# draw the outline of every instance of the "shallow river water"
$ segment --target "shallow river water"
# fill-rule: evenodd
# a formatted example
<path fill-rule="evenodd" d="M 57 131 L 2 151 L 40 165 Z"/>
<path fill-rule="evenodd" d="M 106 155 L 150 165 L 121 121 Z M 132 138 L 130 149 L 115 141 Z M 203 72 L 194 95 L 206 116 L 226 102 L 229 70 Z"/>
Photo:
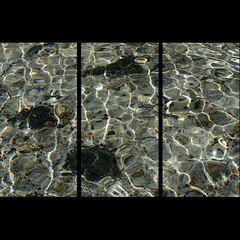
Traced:
<path fill-rule="evenodd" d="M 158 149 L 159 145 L 158 132 L 158 88 L 159 84 L 158 57 L 158 43 L 151 42 L 145 43 L 115 43 L 82 43 L 81 46 L 81 196 L 88 197 L 153 197 L 158 196 L 158 162 Z"/>
<path fill-rule="evenodd" d="M 0 43 L 0 197 L 77 197 L 77 192 L 77 73 L 77 43 L 36 42 L 30 43 Z"/>
<path fill-rule="evenodd" d="M 162 101 L 163 121 L 163 196 L 169 197 L 173 196 L 182 197 L 206 196 L 213 197 L 235 197 L 239 196 L 239 85 L 240 78 L 239 67 L 239 43 L 197 43 L 163 43 L 163 97 Z"/>

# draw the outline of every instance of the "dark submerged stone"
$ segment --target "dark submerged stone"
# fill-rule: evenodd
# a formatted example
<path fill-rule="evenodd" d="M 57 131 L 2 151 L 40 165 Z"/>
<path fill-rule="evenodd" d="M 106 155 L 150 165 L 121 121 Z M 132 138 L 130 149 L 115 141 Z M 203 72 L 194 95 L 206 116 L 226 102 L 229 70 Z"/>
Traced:
<path fill-rule="evenodd" d="M 64 169 L 71 170 L 75 175 L 77 172 L 77 150 L 74 149 L 72 150 L 71 151 L 67 153 L 67 156 L 65 162 L 63 166 Z"/>
<path fill-rule="evenodd" d="M 142 66 L 139 65 L 134 63 L 135 57 L 133 56 L 125 56 L 127 57 L 122 57 L 113 63 L 107 65 L 106 68 L 106 75 L 109 76 L 114 76 L 112 75 L 119 76 L 127 75 L 130 73 L 137 73 L 138 71 L 141 73 L 144 71 L 142 67 Z M 100 66 L 93 68 L 90 72 L 89 68 L 88 70 L 83 70 L 82 75 L 84 77 L 85 77 L 91 74 L 96 76 L 103 75 L 105 71 L 105 67 L 101 66 Z"/>
<path fill-rule="evenodd" d="M 42 50 L 43 46 L 41 45 L 36 45 L 32 47 L 26 52 L 25 58 L 29 58 L 36 57 L 40 50 Z"/>
<path fill-rule="evenodd" d="M 55 127 L 57 124 L 57 119 L 52 112 L 51 109 L 46 106 L 39 106 L 37 107 L 32 108 L 31 112 L 29 116 L 29 124 L 30 128 L 35 129 L 39 129 L 48 125 L 49 123 L 50 127 Z"/>
<path fill-rule="evenodd" d="M 94 181 L 98 181 L 105 177 L 106 176 L 111 176 L 115 178 L 120 175 L 120 171 L 117 165 L 117 163 L 114 154 L 104 147 L 102 146 L 95 146 L 93 147 L 87 147 L 81 150 L 81 174 L 83 174 L 87 180 Z"/>

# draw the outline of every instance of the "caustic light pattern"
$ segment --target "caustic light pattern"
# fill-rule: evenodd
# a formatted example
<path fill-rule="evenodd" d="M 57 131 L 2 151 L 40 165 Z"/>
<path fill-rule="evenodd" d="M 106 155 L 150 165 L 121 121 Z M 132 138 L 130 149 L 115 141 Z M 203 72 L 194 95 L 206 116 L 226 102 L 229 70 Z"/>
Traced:
<path fill-rule="evenodd" d="M 239 93 L 240 89 L 239 60 L 240 43 L 163 43 L 163 96 L 162 101 L 163 123 L 163 137 L 162 141 L 163 155 L 163 196 L 168 197 L 239 197 Z"/>
<path fill-rule="evenodd" d="M 95 197 L 99 196 L 106 197 L 154 197 L 158 195 L 158 148 L 159 144 L 158 133 L 158 88 L 159 84 L 158 59 L 158 43 L 81 43 L 81 50 L 81 160 L 81 196 L 88 197 Z"/>
<path fill-rule="evenodd" d="M 46 42 L 44 43 L 0 43 L 0 50 L 0 166 L 0 196 L 13 197 L 17 196 L 22 197 L 56 197 L 77 196 L 77 172 L 76 168 L 77 134 L 77 43 L 60 43 Z"/>

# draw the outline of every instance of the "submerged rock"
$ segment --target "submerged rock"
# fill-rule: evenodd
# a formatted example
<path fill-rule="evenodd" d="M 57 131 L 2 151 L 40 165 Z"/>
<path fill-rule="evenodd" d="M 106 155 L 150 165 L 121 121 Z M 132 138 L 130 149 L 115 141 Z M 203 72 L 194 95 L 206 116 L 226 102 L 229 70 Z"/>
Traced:
<path fill-rule="evenodd" d="M 31 112 L 29 116 L 29 124 L 30 128 L 35 129 L 39 129 L 47 125 L 47 124 L 51 124 L 52 127 L 55 127 L 57 124 L 57 119 L 52 112 L 47 106 L 37 106 L 32 109 Z"/>
<path fill-rule="evenodd" d="M 81 174 L 83 174 L 87 180 L 94 181 L 98 181 L 100 180 L 106 176 L 111 176 L 115 178 L 120 175 L 120 171 L 117 165 L 116 160 L 114 154 L 104 147 L 102 146 L 95 146 L 93 147 L 87 147 L 81 150 Z"/>
<path fill-rule="evenodd" d="M 28 50 L 25 55 L 25 58 L 28 58 L 37 57 L 40 50 L 42 50 L 43 46 L 41 44 L 39 45 L 35 45 L 29 49 Z"/>
<path fill-rule="evenodd" d="M 78 150 L 75 149 L 71 150 L 71 151 L 67 153 L 67 158 L 66 156 L 65 162 L 63 166 L 64 169 L 70 170 L 75 174 L 77 174 L 77 151 Z"/>
<path fill-rule="evenodd" d="M 130 74 L 134 74 L 138 73 L 138 74 L 142 73 L 146 73 L 146 72 L 141 65 L 134 62 L 135 58 L 134 56 L 129 56 L 125 57 L 122 57 L 120 58 L 116 61 L 112 63 L 107 65 L 106 67 L 102 66 L 98 66 L 90 70 L 90 69 L 83 70 L 82 73 L 82 77 L 85 77 L 89 75 L 100 76 L 104 74 L 104 73 L 106 69 L 106 75 L 109 76 L 122 76 Z"/>

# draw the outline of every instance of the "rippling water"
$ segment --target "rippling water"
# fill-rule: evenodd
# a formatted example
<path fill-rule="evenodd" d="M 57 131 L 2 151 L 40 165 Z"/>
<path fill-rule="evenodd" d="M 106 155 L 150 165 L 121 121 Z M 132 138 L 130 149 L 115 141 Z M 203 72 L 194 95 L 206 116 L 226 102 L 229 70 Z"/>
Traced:
<path fill-rule="evenodd" d="M 191 197 L 195 196 L 224 197 L 234 197 L 239 196 L 239 89 L 240 74 L 239 69 L 239 53 L 240 43 L 163 43 L 163 100 L 162 98 L 163 123 L 163 197 L 180 196 Z"/>
<path fill-rule="evenodd" d="M 159 81 L 158 62 L 158 43 L 81 43 L 81 140 L 81 196 L 128 197 L 153 197 L 158 195 L 158 148 L 159 144 L 158 135 L 158 86 Z"/>
<path fill-rule="evenodd" d="M 0 43 L 0 197 L 54 197 L 77 196 L 77 83 L 77 43 L 68 43 L 40 42 L 38 43 Z"/>

